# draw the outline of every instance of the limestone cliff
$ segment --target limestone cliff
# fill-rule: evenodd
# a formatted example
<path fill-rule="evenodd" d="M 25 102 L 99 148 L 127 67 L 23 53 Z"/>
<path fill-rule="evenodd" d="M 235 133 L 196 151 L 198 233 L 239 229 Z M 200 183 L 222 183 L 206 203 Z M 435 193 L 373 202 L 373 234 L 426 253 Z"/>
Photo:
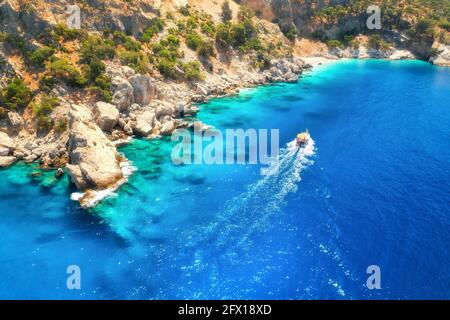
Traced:
<path fill-rule="evenodd" d="M 73 181 L 78 188 L 82 190 L 91 189 L 105 189 L 111 187 L 120 180 L 124 178 L 120 167 L 121 157 L 117 152 L 114 146 L 97 125 L 92 122 L 94 118 L 90 110 L 85 106 L 72 104 L 69 114 L 69 128 L 70 132 L 69 141 L 69 162 L 67 165 L 67 169 Z"/>

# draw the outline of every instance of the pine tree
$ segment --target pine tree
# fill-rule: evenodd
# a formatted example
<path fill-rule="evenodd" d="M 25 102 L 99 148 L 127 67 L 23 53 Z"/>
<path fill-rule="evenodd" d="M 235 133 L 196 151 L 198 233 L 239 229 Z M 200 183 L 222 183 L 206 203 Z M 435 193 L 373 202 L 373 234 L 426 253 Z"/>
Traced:
<path fill-rule="evenodd" d="M 222 15 L 221 13 L 222 21 L 225 23 L 231 20 L 232 18 L 232 11 L 231 9 L 228 1 L 225 1 L 222 5 Z"/>

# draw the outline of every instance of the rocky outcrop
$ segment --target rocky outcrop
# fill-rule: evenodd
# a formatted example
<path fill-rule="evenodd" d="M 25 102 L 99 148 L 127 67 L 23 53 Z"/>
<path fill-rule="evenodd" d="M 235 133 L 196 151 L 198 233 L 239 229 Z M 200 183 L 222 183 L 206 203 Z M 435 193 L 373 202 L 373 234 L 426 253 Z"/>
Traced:
<path fill-rule="evenodd" d="M 67 170 L 76 186 L 81 190 L 92 189 L 105 189 L 115 184 L 124 177 L 120 165 L 122 160 L 116 149 L 100 129 L 93 121 L 93 116 L 91 112 L 87 107 L 80 105 L 71 105 L 71 109 L 69 113 L 69 128 L 70 132 L 69 139 L 69 163 L 67 166 Z"/>
<path fill-rule="evenodd" d="M 134 103 L 134 90 L 131 84 L 125 79 L 117 75 L 112 81 L 111 88 L 114 93 L 112 97 L 112 103 L 118 107 L 120 111 L 126 112 L 130 106 Z"/>
<path fill-rule="evenodd" d="M 134 129 L 136 133 L 142 136 L 147 136 L 151 133 L 155 123 L 155 115 L 153 112 L 149 111 L 145 111 L 135 116 L 136 117 L 136 121 Z"/>
<path fill-rule="evenodd" d="M 173 120 L 168 120 L 161 126 L 160 133 L 162 135 L 169 135 L 176 129 L 175 124 Z"/>
<path fill-rule="evenodd" d="M 22 118 L 17 112 L 11 111 L 12 112 L 8 112 L 8 119 L 9 123 L 13 130 L 18 131 L 20 130 L 24 122 Z"/>
<path fill-rule="evenodd" d="M 16 162 L 17 159 L 13 156 L 0 156 L 0 168 L 8 167 L 9 166 L 15 162 Z"/>
<path fill-rule="evenodd" d="M 148 74 L 144 75 L 139 74 L 133 76 L 128 79 L 133 88 L 134 100 L 137 104 L 144 106 L 150 104 L 151 100 L 155 98 L 156 94 L 156 88 L 153 83 L 152 79 Z"/>
<path fill-rule="evenodd" d="M 13 140 L 4 132 L 0 132 L 0 156 L 5 156 L 12 155 L 15 149 Z"/>
<path fill-rule="evenodd" d="M 305 63 L 301 59 L 295 58 L 286 58 L 284 59 L 277 59 L 271 61 L 271 66 L 267 74 L 268 80 L 275 82 L 295 82 L 298 80 L 298 76 L 302 71 L 304 67 Z"/>
<path fill-rule="evenodd" d="M 13 154 L 15 148 L 13 140 L 5 133 L 4 132 L 0 132 L 0 168 L 6 167 L 14 163 L 17 159 Z"/>
<path fill-rule="evenodd" d="M 31 7 L 25 8 L 23 4 L 12 0 L 5 0 L 0 3 L 0 29 L 10 32 L 21 32 L 25 31 L 32 34 L 37 35 L 43 31 L 50 25 L 49 22 L 42 19 L 42 14 L 37 10 L 32 10 L 35 9 Z"/>
<path fill-rule="evenodd" d="M 118 124 L 119 116 L 119 112 L 115 106 L 111 104 L 104 102 L 97 102 L 94 107 L 94 114 L 97 122 L 99 126 L 102 130 L 107 132 L 111 132 L 114 127 Z"/>
<path fill-rule="evenodd" d="M 174 114 L 175 110 L 174 106 L 171 103 L 165 102 L 162 101 L 156 108 L 156 117 L 159 119 L 165 116 L 171 116 Z"/>
<path fill-rule="evenodd" d="M 435 51 L 437 51 L 437 53 L 430 58 L 430 62 L 434 64 L 434 65 L 443 66 L 450 66 L 450 45 L 444 45 L 440 44 L 435 47 Z"/>
<path fill-rule="evenodd" d="M 367 48 L 363 46 L 358 47 L 360 48 L 347 48 L 343 49 L 339 48 L 334 48 L 330 49 L 328 53 L 331 57 L 344 58 L 367 59 L 371 58 L 378 59 L 400 60 L 415 59 L 415 55 L 411 51 L 403 49 L 403 50 L 392 48 L 386 50 L 378 49 Z"/>

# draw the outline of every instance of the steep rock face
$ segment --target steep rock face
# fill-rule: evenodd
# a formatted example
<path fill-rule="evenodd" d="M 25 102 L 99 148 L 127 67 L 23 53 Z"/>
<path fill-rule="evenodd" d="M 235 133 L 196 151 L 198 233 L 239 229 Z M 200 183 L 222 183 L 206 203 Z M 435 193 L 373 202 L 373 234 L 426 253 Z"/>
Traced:
<path fill-rule="evenodd" d="M 324 0 L 320 1 L 306 0 L 242 0 L 241 3 L 248 6 L 268 20 L 277 23 L 283 31 L 287 31 L 294 25 L 298 31 L 299 35 L 304 36 L 310 36 L 314 30 L 310 23 L 311 18 L 315 11 L 330 5 L 335 5 L 349 2 L 346 0 Z"/>
<path fill-rule="evenodd" d="M 39 34 L 41 32 L 50 25 L 47 21 L 43 20 L 40 15 L 37 11 L 26 8 L 20 2 L 16 0 L 5 0 L 0 2 L 0 29 L 10 32 L 20 32 L 25 30 L 28 33 L 35 35 Z"/>
<path fill-rule="evenodd" d="M 69 140 L 69 162 L 67 168 L 72 180 L 78 188 L 82 190 L 89 189 L 105 189 L 114 184 L 123 178 L 123 174 L 120 165 L 120 156 L 112 143 L 107 138 L 97 125 L 93 123 L 93 115 L 87 107 L 80 105 L 72 105 L 69 114 L 69 127 L 70 131 Z"/>
<path fill-rule="evenodd" d="M 83 29 L 95 29 L 97 30 L 107 28 L 113 30 L 119 30 L 136 36 L 142 33 L 148 26 L 153 18 L 157 16 L 160 4 L 149 2 L 146 0 L 135 0 L 131 3 L 126 0 L 88 0 L 80 2 L 65 0 L 24 1 L 18 0 L 4 0 L 0 2 L 0 27 L 9 32 L 18 32 L 23 31 L 28 34 L 34 35 L 38 35 L 53 24 L 64 21 L 68 18 L 67 11 L 67 6 L 76 4 L 80 7 L 82 14 L 81 24 Z"/>
<path fill-rule="evenodd" d="M 435 55 L 431 57 L 430 62 L 431 62 L 436 65 L 441 66 L 450 66 L 450 45 L 438 45 L 435 49 L 439 52 Z"/>

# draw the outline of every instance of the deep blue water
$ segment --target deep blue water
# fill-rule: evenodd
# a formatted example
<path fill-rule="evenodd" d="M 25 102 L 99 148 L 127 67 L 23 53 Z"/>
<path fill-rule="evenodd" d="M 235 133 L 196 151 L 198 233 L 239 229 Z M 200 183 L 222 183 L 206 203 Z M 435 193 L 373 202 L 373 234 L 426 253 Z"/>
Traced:
<path fill-rule="evenodd" d="M 263 179 L 256 165 L 195 165 L 175 166 L 170 161 L 171 143 L 168 139 L 156 141 L 137 140 L 121 150 L 139 169 L 120 190 L 117 197 L 108 199 L 91 211 L 84 211 L 68 199 L 73 190 L 67 177 L 57 182 L 50 171 L 33 177 L 37 167 L 21 164 L 0 172 L 0 298 L 167 299 L 182 298 L 357 299 L 450 298 L 450 70 L 415 61 L 352 61 L 348 60 L 319 67 L 305 75 L 298 84 L 279 84 L 246 90 L 236 97 L 217 99 L 201 106 L 200 119 L 219 128 L 279 128 L 281 145 L 291 141 L 297 132 L 309 128 L 317 149 L 309 162 L 294 158 L 272 179 Z M 373 263 L 381 268 L 381 290 L 366 289 L 366 268 Z M 67 290 L 67 265 L 78 265 L 81 269 L 81 290 Z"/>

